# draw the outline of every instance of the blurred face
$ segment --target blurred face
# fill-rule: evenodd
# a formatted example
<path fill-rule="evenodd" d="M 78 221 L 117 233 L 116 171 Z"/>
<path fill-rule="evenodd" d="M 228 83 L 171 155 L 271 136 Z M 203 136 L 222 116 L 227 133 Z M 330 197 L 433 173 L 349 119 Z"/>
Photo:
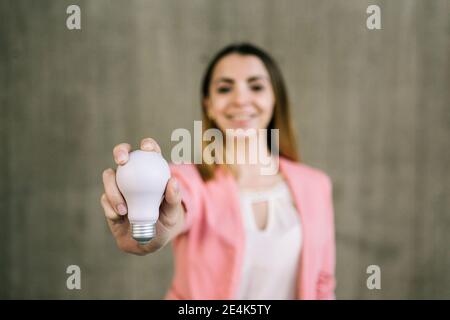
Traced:
<path fill-rule="evenodd" d="M 209 89 L 209 97 L 204 99 L 204 104 L 208 115 L 224 133 L 226 129 L 263 129 L 267 128 L 272 116 L 275 102 L 274 94 L 269 75 L 263 63 L 258 57 L 251 55 L 230 54 L 222 58 L 215 67 L 213 73 Z"/>

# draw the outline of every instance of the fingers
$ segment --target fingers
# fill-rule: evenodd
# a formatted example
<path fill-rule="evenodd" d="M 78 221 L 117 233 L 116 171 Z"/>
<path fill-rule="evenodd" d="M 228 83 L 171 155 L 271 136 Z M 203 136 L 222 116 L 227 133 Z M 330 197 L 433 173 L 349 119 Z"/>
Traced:
<path fill-rule="evenodd" d="M 103 193 L 100 199 L 101 204 L 103 208 L 105 216 L 107 219 L 115 221 L 120 219 L 121 217 L 121 216 L 117 214 L 111 206 L 105 193 Z"/>
<path fill-rule="evenodd" d="M 179 185 L 178 181 L 174 178 L 170 178 L 166 186 L 165 197 L 165 201 L 171 206 L 175 206 L 181 203 L 181 197 Z"/>
<path fill-rule="evenodd" d="M 155 140 L 151 138 L 145 138 L 141 140 L 140 148 L 144 151 L 152 151 L 156 152 L 161 153 L 161 150 L 159 146 Z"/>
<path fill-rule="evenodd" d="M 114 160 L 118 165 L 123 165 L 127 162 L 129 158 L 129 154 L 132 149 L 131 145 L 127 143 L 122 143 L 117 145 L 116 145 L 113 150 L 113 154 Z M 161 153 L 161 149 L 160 147 L 154 139 L 150 138 L 145 138 L 141 140 L 140 146 L 141 150 L 146 151 L 152 151 L 156 152 Z"/>
<path fill-rule="evenodd" d="M 162 224 L 163 225 L 168 228 L 173 227 L 178 221 L 181 205 L 181 194 L 180 190 L 179 185 L 175 178 L 171 178 L 168 183 L 166 187 L 165 195 L 164 200 L 161 206 L 161 213 L 159 219 Z"/>
<path fill-rule="evenodd" d="M 108 201 L 115 212 L 119 215 L 125 215 L 127 212 L 127 207 L 125 201 L 120 192 L 117 185 L 115 171 L 109 168 L 103 172 L 103 182 L 106 195 Z"/>
<path fill-rule="evenodd" d="M 116 145 L 113 150 L 113 154 L 114 160 L 118 165 L 122 165 L 124 164 L 128 161 L 129 155 L 128 155 L 131 150 L 131 145 L 127 143 L 123 143 Z"/>

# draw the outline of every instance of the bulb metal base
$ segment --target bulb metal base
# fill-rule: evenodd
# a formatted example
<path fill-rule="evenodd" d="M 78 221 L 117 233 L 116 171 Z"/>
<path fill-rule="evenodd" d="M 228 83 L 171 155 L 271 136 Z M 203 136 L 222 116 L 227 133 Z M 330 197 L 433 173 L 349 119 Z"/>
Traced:
<path fill-rule="evenodd" d="M 135 224 L 131 223 L 132 231 L 132 236 L 139 244 L 144 245 L 151 241 L 156 235 L 156 224 Z"/>

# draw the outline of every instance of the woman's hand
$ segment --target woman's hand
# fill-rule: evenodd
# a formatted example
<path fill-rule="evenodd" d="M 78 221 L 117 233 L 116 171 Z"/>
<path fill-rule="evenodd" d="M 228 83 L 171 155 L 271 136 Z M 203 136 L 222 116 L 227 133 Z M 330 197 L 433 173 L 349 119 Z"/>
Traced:
<path fill-rule="evenodd" d="M 114 169 L 109 168 L 103 171 L 103 181 L 105 193 L 101 197 L 101 202 L 107 222 L 119 248 L 123 251 L 139 255 L 144 255 L 148 253 L 154 252 L 161 248 L 166 244 L 182 230 L 184 221 L 184 210 L 181 202 L 181 198 L 178 183 L 174 178 L 170 178 L 167 184 L 163 201 L 160 206 L 159 218 L 156 227 L 156 237 L 145 245 L 141 245 L 131 237 L 131 227 L 127 215 L 127 205 L 125 200 L 120 192 L 116 182 L 116 173 Z M 114 147 L 113 151 L 114 161 L 119 165 L 123 165 L 128 161 L 131 150 L 130 144 L 123 143 Z M 141 141 L 140 149 L 145 151 L 162 152 L 156 141 L 150 138 L 146 138 Z"/>

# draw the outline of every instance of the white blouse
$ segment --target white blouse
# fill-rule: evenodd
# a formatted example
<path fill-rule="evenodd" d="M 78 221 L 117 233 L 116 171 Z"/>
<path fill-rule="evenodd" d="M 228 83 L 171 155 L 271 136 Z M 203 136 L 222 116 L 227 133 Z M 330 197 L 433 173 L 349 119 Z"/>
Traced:
<path fill-rule="evenodd" d="M 285 182 L 282 181 L 271 189 L 259 192 L 255 191 L 240 191 L 240 198 L 241 210 L 245 231 L 246 243 L 244 261 L 241 280 L 236 299 L 242 300 L 251 299 L 271 299 L 275 300 L 296 299 L 297 278 L 302 239 L 301 234 L 301 223 L 299 215 L 291 197 L 290 191 Z M 256 202 L 267 202 L 267 222 L 264 229 L 259 229 L 256 224 L 252 206 Z"/>

